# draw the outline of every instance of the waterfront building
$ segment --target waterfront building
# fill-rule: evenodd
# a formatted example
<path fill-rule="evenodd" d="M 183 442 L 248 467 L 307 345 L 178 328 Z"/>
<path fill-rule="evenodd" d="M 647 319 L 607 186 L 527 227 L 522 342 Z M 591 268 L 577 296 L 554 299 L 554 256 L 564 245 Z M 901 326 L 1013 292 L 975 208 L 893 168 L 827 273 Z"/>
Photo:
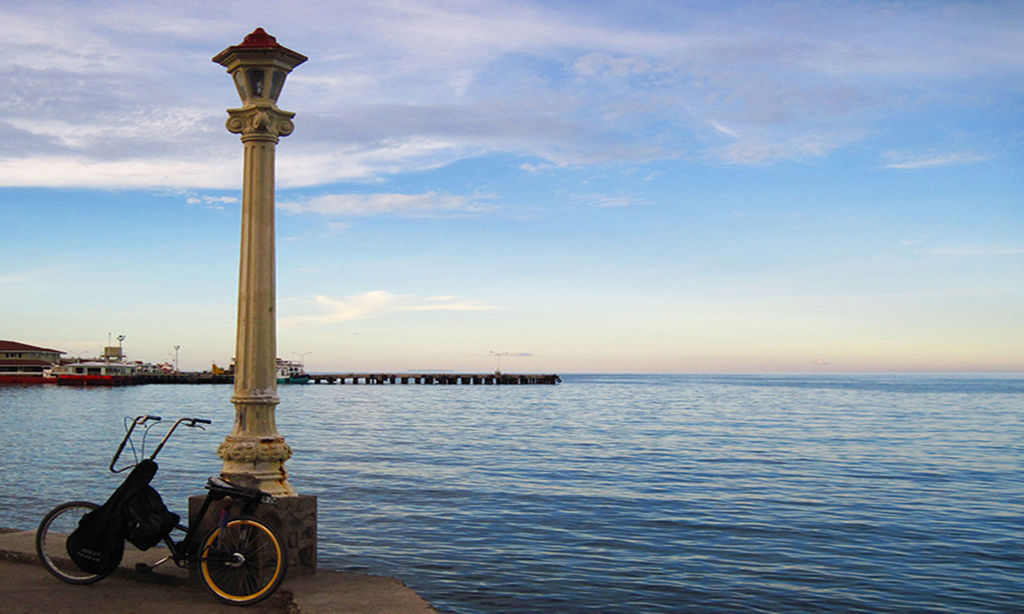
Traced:
<path fill-rule="evenodd" d="M 34 346 L 14 341 L 0 340 L 0 384 L 28 384 L 43 383 L 47 381 L 45 374 L 60 362 L 60 356 L 66 352 L 59 350 Z"/>

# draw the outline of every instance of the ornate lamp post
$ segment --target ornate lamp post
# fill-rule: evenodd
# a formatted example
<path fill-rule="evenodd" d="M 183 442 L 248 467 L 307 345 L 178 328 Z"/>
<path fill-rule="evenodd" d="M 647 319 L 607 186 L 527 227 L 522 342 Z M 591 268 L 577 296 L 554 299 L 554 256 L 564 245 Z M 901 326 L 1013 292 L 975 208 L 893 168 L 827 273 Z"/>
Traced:
<path fill-rule="evenodd" d="M 221 476 L 230 481 L 256 487 L 277 496 L 295 496 L 296 492 L 288 481 L 284 463 L 293 453 L 276 428 L 275 410 L 278 403 L 276 369 L 275 231 L 274 218 L 275 188 L 275 148 L 279 138 L 292 133 L 294 113 L 279 109 L 276 104 L 288 73 L 308 58 L 280 45 L 261 28 L 257 28 L 240 44 L 226 49 L 213 58 L 232 75 L 244 106 L 228 110 L 227 131 L 241 135 L 244 146 L 244 162 L 241 247 L 234 395 L 231 400 L 237 410 L 233 430 L 217 450 L 224 463 Z"/>

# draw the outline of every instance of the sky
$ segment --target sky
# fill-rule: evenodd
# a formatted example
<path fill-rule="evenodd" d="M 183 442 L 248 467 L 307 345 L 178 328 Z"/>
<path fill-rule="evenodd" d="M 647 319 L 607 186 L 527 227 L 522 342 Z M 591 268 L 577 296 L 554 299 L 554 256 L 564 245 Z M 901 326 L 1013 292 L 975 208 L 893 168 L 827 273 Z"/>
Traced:
<path fill-rule="evenodd" d="M 289 75 L 278 106 L 295 114 L 295 132 L 278 143 L 276 181 L 278 355 L 305 362 L 308 371 L 705 372 L 1022 371 L 1024 358 L 1024 2 L 761 2 L 392 0 L 384 2 L 0 1 L 0 62 L 6 102 L 0 125 L 0 337 L 92 357 L 120 334 L 130 360 L 171 361 L 176 345 L 182 370 L 228 364 L 234 354 L 243 145 L 225 129 L 226 109 L 240 105 L 229 75 L 210 58 L 259 27 L 310 59 Z"/>

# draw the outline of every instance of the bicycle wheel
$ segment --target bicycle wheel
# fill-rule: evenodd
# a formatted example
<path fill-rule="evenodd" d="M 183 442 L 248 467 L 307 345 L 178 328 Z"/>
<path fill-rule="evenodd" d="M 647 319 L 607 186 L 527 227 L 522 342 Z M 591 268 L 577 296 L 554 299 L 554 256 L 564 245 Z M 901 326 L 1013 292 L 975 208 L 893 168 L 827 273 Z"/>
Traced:
<path fill-rule="evenodd" d="M 219 527 L 210 532 L 201 544 L 199 567 L 206 586 L 220 600 L 235 605 L 247 605 L 259 602 L 273 593 L 284 579 L 286 568 L 286 558 L 284 542 L 273 529 L 252 518 L 231 519 L 223 530 Z"/>
<path fill-rule="evenodd" d="M 100 507 L 96 504 L 83 501 L 74 501 L 57 506 L 44 517 L 36 532 L 36 550 L 44 567 L 52 574 L 63 581 L 73 584 L 89 584 L 105 578 L 109 573 L 97 574 L 81 571 L 70 559 L 66 550 L 67 538 L 76 528 L 84 515 Z"/>

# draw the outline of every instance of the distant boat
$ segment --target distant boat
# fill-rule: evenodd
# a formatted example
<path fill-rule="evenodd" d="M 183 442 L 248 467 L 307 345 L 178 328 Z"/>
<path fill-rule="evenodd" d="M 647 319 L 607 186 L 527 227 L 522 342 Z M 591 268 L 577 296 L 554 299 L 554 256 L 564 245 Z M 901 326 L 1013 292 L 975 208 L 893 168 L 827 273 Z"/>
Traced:
<path fill-rule="evenodd" d="M 310 378 L 309 375 L 305 372 L 304 365 L 299 362 L 289 361 L 277 359 L 277 383 L 282 384 L 307 384 Z"/>
<path fill-rule="evenodd" d="M 62 385 L 95 386 L 115 386 L 133 384 L 139 381 L 136 375 L 138 364 L 132 363 L 91 361 L 66 364 L 54 367 L 48 377 L 55 379 L 57 384 Z"/>

